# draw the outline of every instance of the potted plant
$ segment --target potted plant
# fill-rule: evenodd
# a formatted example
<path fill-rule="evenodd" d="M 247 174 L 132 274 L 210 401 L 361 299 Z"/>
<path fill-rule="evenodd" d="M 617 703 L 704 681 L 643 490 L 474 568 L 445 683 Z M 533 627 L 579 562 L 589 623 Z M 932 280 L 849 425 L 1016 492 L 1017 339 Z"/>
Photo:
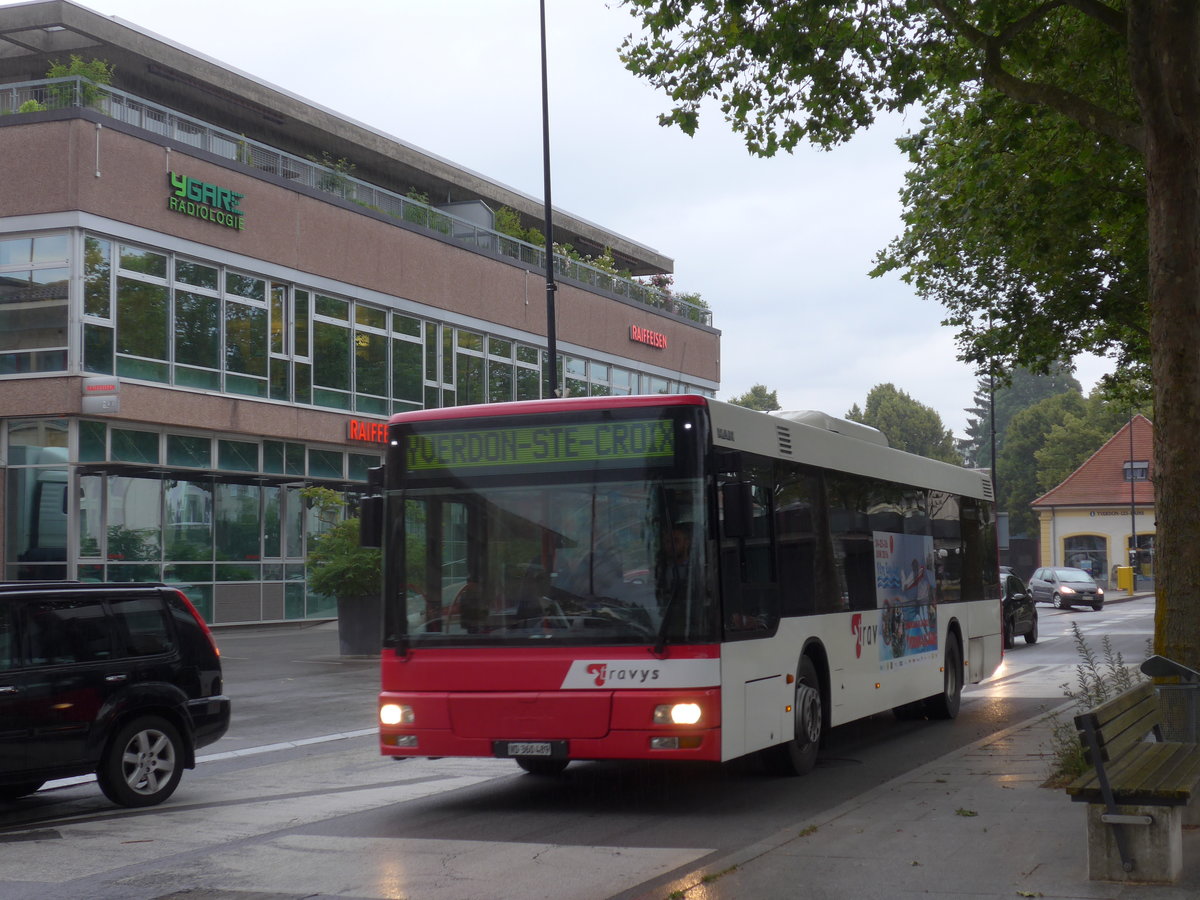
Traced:
<path fill-rule="evenodd" d="M 307 564 L 309 589 L 336 599 L 338 615 L 339 648 L 342 655 L 377 655 L 380 651 L 382 636 L 381 560 L 380 549 L 359 546 L 359 518 L 340 518 L 346 502 L 338 492 L 325 487 L 311 486 L 301 490 L 301 495 L 317 512 L 317 516 L 328 528 L 310 540 Z"/>

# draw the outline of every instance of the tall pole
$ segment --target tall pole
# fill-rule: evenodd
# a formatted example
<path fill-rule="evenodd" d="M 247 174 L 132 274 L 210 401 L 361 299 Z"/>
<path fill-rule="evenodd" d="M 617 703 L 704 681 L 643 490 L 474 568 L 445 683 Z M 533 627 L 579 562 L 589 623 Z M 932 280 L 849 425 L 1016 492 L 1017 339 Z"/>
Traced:
<path fill-rule="evenodd" d="M 1131 551 L 1130 555 L 1132 571 L 1131 593 L 1136 592 L 1137 582 L 1138 551 L 1137 540 L 1135 492 L 1134 439 L 1133 433 L 1134 423 L 1134 414 L 1131 409 L 1129 424 L 1129 452 L 1130 456 L 1129 467 L 1130 491 L 1131 539 Z"/>
<path fill-rule="evenodd" d="M 995 387 L 994 364 L 989 371 L 989 405 L 990 427 L 990 449 L 991 477 L 994 497 L 998 506 L 999 499 L 996 470 L 996 436 L 995 413 Z"/>
<path fill-rule="evenodd" d="M 551 192 L 549 122 L 545 0 L 540 0 L 541 68 L 543 142 L 544 196 L 544 223 L 545 245 L 547 335 L 547 350 L 549 359 L 544 396 L 559 397 L 556 339 L 555 298 L 556 287 L 554 272 L 553 236 Z"/>

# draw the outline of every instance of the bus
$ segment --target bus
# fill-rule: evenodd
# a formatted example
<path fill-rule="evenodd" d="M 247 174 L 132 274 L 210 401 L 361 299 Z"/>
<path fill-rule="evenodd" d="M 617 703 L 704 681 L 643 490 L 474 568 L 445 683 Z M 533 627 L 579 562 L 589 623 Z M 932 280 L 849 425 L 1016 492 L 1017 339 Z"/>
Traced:
<path fill-rule="evenodd" d="M 891 709 L 900 717 L 955 718 L 964 684 L 989 677 L 1001 661 L 1001 598 L 990 479 L 978 472 L 898 451 L 876 429 L 812 412 L 765 414 L 692 394 L 574 398 L 479 405 L 395 414 L 389 422 L 384 464 L 372 473 L 375 493 L 363 502 L 364 542 L 383 547 L 383 640 L 379 710 L 379 748 L 386 757 L 509 757 L 530 774 L 557 774 L 573 760 L 729 760 L 758 753 L 771 771 L 799 775 L 811 769 L 828 729 Z"/>

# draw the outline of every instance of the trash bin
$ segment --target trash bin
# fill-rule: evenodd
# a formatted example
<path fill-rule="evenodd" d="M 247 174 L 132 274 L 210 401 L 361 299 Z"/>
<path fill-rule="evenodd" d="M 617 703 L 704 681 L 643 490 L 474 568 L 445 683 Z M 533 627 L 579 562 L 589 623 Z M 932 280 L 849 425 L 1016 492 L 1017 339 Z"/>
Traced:
<path fill-rule="evenodd" d="M 1132 592 L 1134 587 L 1133 582 L 1133 566 L 1116 566 L 1116 589 L 1128 592 Z"/>
<path fill-rule="evenodd" d="M 1142 673 L 1154 678 L 1178 677 L 1178 683 L 1156 685 L 1162 716 L 1162 730 L 1164 740 L 1192 743 L 1200 742 L 1200 672 L 1156 654 L 1147 659 L 1141 666 Z"/>

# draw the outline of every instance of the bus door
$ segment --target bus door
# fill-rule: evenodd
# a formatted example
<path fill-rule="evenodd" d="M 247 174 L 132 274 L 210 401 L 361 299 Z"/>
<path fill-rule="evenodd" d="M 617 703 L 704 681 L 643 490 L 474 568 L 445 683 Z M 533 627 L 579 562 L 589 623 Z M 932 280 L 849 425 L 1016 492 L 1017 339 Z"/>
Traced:
<path fill-rule="evenodd" d="M 723 630 L 722 665 L 726 696 L 724 700 L 723 754 L 726 758 L 781 743 L 790 722 L 785 713 L 790 689 L 786 677 L 794 672 L 798 658 L 784 659 L 765 641 L 777 633 L 780 611 L 773 528 L 773 482 L 770 461 L 745 464 L 742 472 L 722 482 L 719 546 L 720 586 Z"/>

